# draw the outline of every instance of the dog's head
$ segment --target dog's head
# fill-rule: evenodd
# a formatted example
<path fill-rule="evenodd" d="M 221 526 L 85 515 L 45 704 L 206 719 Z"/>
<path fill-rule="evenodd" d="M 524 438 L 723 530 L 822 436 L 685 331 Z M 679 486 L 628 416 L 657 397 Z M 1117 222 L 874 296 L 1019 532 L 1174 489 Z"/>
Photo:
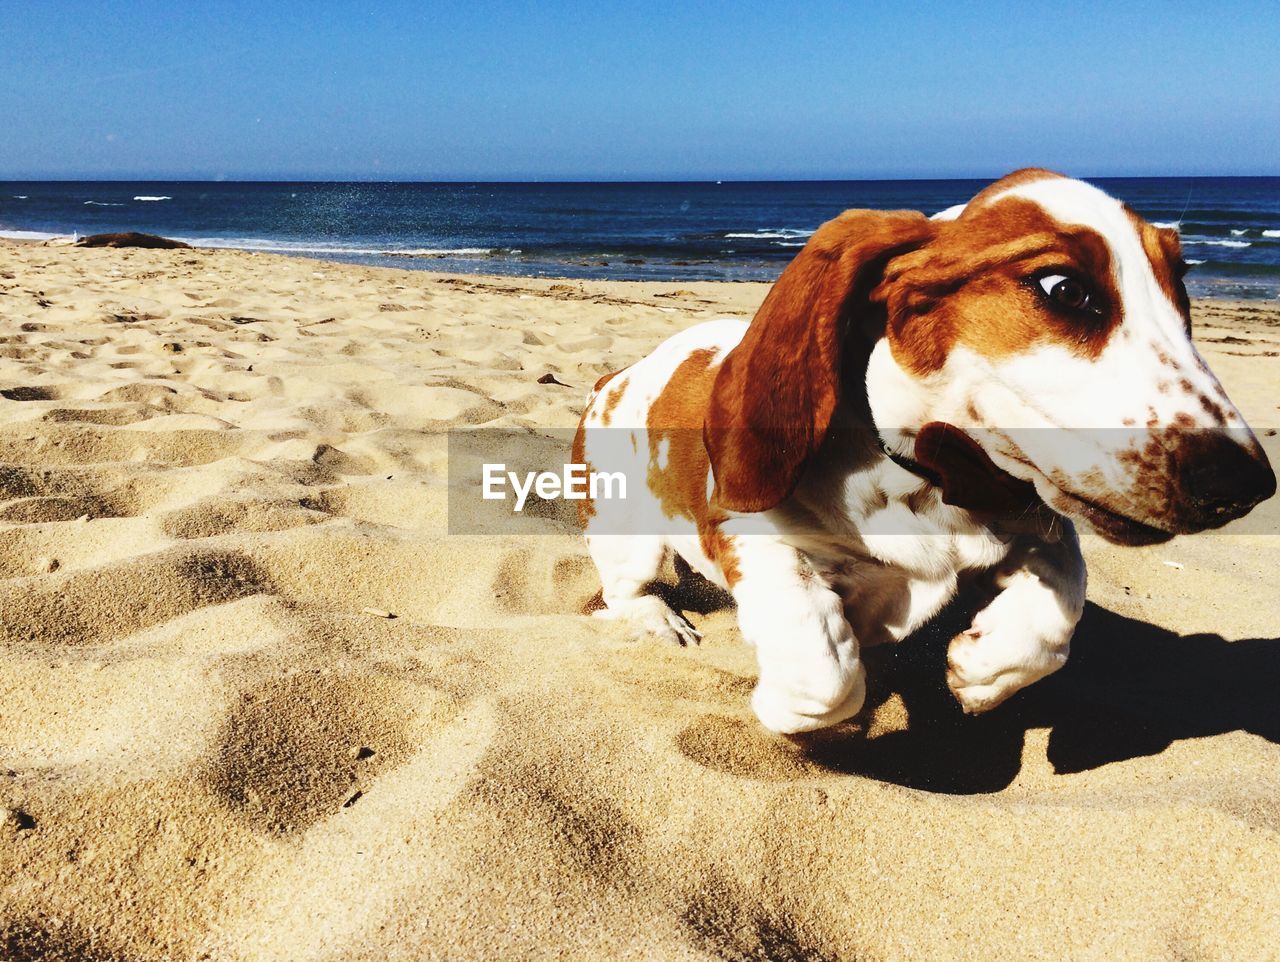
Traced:
<path fill-rule="evenodd" d="M 774 286 L 739 347 L 725 358 L 707 416 L 707 436 L 721 504 L 739 510 L 763 510 L 784 499 L 827 434 L 835 406 L 863 371 L 848 366 L 850 340 L 883 335 L 863 360 L 870 415 L 889 445 L 936 468 L 944 478 L 985 466 L 1003 482 L 1021 483 L 1058 511 L 1087 521 L 1104 536 L 1123 543 L 1146 543 L 1225 524 L 1275 492 L 1275 477 L 1260 445 L 1192 344 L 1177 231 L 1152 225 L 1094 186 L 1045 171 L 1028 169 L 997 181 L 964 206 L 930 220 L 914 212 L 851 211 L 822 227 Z"/>

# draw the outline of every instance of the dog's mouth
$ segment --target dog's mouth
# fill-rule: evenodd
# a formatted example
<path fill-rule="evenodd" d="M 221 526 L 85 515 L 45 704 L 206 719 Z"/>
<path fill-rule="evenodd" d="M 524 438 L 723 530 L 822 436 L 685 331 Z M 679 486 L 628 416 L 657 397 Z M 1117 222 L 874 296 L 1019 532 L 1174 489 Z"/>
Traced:
<path fill-rule="evenodd" d="M 941 422 L 930 422 L 920 429 L 915 444 L 917 460 L 940 478 L 944 502 L 998 519 L 1020 518 L 1045 507 L 1063 515 L 1083 521 L 1108 541 L 1125 546 L 1140 546 L 1162 543 L 1172 539 L 1173 534 L 1105 507 L 1094 500 L 1064 489 L 1054 482 L 1029 459 L 1019 458 L 1053 493 L 1047 498 L 1041 498 L 1038 484 L 1018 478 L 997 466 L 979 443 L 960 428 Z"/>
<path fill-rule="evenodd" d="M 1173 539 L 1173 534 L 1116 512 L 1088 499 L 1055 486 L 1058 497 L 1054 497 L 1052 507 L 1059 512 L 1084 521 L 1105 539 L 1117 544 L 1127 546 L 1145 546 L 1163 543 Z"/>

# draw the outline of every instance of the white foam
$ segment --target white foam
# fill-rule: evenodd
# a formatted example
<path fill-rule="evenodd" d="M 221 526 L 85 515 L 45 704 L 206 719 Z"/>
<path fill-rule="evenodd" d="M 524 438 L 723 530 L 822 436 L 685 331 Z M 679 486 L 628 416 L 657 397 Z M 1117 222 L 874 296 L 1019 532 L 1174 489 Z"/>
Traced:
<path fill-rule="evenodd" d="M 1191 244 L 1207 246 L 1215 246 L 1231 248 L 1246 248 L 1252 246 L 1251 242 L 1246 241 L 1205 239 L 1187 240 L 1186 243 Z"/>
<path fill-rule="evenodd" d="M 736 232 L 723 234 L 724 238 L 745 239 L 785 239 L 809 237 L 813 234 L 813 230 L 787 229 L 764 229 L 752 232 Z"/>
<path fill-rule="evenodd" d="M 89 200 L 84 202 L 84 205 L 91 206 L 110 207 L 123 206 L 123 203 L 104 202 L 100 202 Z"/>
<path fill-rule="evenodd" d="M 1247 233 L 1247 229 L 1231 229 L 1230 232 L 1233 236 L 1242 236 Z"/>
<path fill-rule="evenodd" d="M 338 254 L 375 255 L 383 253 L 380 249 L 314 245 L 303 243 L 280 242 L 253 238 L 206 238 L 176 237 L 175 239 L 183 241 L 197 247 L 220 249 L 233 249 L 264 252 Z"/>
<path fill-rule="evenodd" d="M 273 252 L 324 253 L 376 254 L 380 252 L 374 249 L 352 248 L 332 246 L 311 245 L 301 242 L 278 241 L 260 238 L 228 238 L 175 236 L 175 239 L 185 242 L 197 247 L 221 249 L 231 249 Z"/>
<path fill-rule="evenodd" d="M 384 250 L 377 252 L 383 255 L 392 256 L 425 257 L 439 256 L 486 255 L 491 253 L 496 249 L 488 248 L 455 248 L 451 249 L 422 249 Z"/>
<path fill-rule="evenodd" d="M 1185 262 L 1188 266 L 1192 266 L 1199 265 L 1206 263 L 1206 260 L 1187 258 L 1186 257 Z"/>
<path fill-rule="evenodd" d="M 45 241 L 67 236 L 51 233 L 35 231 L 11 230 L 0 230 L 0 238 L 19 240 Z"/>
<path fill-rule="evenodd" d="M 138 195 L 133 197 L 133 201 L 146 202 L 154 202 L 171 200 L 173 197 L 166 195 Z"/>
<path fill-rule="evenodd" d="M 1167 222 L 1153 221 L 1152 226 L 1159 228 L 1179 230 L 1181 226 L 1180 222 Z"/>
<path fill-rule="evenodd" d="M 12 199 L 23 200 L 28 199 L 28 195 L 12 195 Z"/>
<path fill-rule="evenodd" d="M 1280 230 L 1263 230 L 1261 233 L 1263 237 L 1272 238 L 1280 238 Z"/>
<path fill-rule="evenodd" d="M 295 254 L 327 254 L 369 256 L 438 257 L 488 255 L 496 250 L 491 248 L 430 248 L 394 249 L 324 245 L 301 241 L 284 241 L 262 238 L 174 237 L 195 247 Z"/>

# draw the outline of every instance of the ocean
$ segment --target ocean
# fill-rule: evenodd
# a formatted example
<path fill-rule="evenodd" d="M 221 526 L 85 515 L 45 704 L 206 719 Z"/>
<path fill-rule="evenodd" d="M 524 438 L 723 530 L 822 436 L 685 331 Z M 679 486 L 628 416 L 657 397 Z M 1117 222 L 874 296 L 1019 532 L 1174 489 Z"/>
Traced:
<path fill-rule="evenodd" d="M 409 268 L 518 275 L 649 280 L 772 280 L 820 223 L 849 207 L 910 208 L 932 213 L 968 200 L 987 180 L 864 181 L 590 183 L 0 182 L 0 236 L 32 237 L 137 230 L 179 238 L 199 246 L 236 248 Z M 1194 297 L 1280 298 L 1280 178 L 1276 177 L 1102 178 L 1093 181 L 1155 222 L 1180 225 L 1185 255 L 1193 267 L 1187 283 Z"/>

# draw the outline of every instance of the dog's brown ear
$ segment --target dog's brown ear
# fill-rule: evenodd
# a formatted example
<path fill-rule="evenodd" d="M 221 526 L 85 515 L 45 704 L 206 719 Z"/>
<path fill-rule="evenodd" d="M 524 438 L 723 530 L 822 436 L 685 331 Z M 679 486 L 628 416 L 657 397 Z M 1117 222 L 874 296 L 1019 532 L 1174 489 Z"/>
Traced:
<path fill-rule="evenodd" d="M 714 502 L 731 511 L 754 512 L 771 509 L 793 491 L 805 462 L 822 443 L 839 399 L 842 347 L 852 321 L 872 310 L 869 296 L 890 258 L 921 246 L 933 235 L 935 227 L 923 214 L 913 211 L 851 210 L 822 226 L 774 284 L 740 343 L 728 354 L 715 380 L 703 426 L 715 482 Z"/>
<path fill-rule="evenodd" d="M 1152 252 L 1147 253 L 1153 265 L 1158 282 L 1186 322 L 1189 332 L 1191 324 L 1191 315 L 1190 302 L 1183 279 L 1189 268 L 1184 258 L 1179 231 L 1168 227 L 1155 228 L 1160 253 L 1159 257 L 1153 256 Z"/>

